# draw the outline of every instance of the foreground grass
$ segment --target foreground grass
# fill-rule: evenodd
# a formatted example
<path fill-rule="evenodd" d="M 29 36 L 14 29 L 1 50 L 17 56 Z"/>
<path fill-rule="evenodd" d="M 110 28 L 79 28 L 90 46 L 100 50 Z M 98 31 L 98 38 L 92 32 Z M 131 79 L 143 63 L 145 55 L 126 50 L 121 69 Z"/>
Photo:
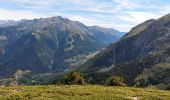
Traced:
<path fill-rule="evenodd" d="M 81 85 L 83 86 L 77 85 L 55 85 L 57 86 L 51 85 L 47 85 L 43 86 L 19 86 L 5 87 L 1 87 L 0 90 L 0 100 L 170 100 L 170 91 L 165 91 L 153 89 L 143 89 L 139 88 L 121 87 L 111 87 L 107 86 L 91 85 Z"/>

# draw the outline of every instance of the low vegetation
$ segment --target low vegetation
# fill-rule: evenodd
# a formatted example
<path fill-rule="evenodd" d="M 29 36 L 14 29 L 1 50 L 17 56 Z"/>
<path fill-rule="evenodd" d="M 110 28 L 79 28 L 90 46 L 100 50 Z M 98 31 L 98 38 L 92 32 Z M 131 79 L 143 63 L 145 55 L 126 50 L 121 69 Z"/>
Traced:
<path fill-rule="evenodd" d="M 119 87 L 108 86 L 92 85 L 46 85 L 42 86 L 19 86 L 5 87 L 1 87 L 0 90 L 0 100 L 170 100 L 170 91 L 165 91 L 153 89 L 139 88 Z"/>
<path fill-rule="evenodd" d="M 159 89 L 170 90 L 170 78 L 169 80 L 170 76 L 170 72 L 169 74 L 170 68 L 170 63 L 159 63 L 161 64 L 157 64 L 153 66 L 153 67 L 149 69 L 145 69 L 141 74 L 139 74 L 135 80 L 136 82 L 136 86 L 141 87 L 146 87 L 150 85 L 153 85 L 158 87 Z"/>
<path fill-rule="evenodd" d="M 123 77 L 115 76 L 113 76 L 109 78 L 106 80 L 106 85 L 113 86 L 126 86 L 125 82 L 124 84 L 123 81 Z"/>
<path fill-rule="evenodd" d="M 81 73 L 74 71 L 70 71 L 72 72 L 69 72 L 65 75 L 64 76 L 63 80 L 64 84 L 69 84 L 67 85 L 75 84 L 80 85 L 85 84 L 84 78 L 79 74 Z"/>

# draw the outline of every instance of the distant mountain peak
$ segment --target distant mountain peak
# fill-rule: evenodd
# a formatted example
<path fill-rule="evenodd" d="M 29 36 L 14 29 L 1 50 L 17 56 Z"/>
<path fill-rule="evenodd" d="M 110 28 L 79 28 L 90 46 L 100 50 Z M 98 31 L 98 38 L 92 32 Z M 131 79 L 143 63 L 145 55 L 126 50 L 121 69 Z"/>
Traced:
<path fill-rule="evenodd" d="M 30 20 L 26 20 L 12 27 L 8 27 L 0 28 L 0 34 L 1 38 L 5 37 L 7 39 L 1 39 L 0 44 L 0 54 L 1 52 L 0 59 L 1 60 L 0 69 L 1 69 L 0 74 L 5 75 L 4 72 L 9 75 L 13 73 L 18 69 L 30 70 L 34 72 L 62 72 L 69 69 L 76 67 L 83 63 L 88 59 L 89 59 L 89 55 L 94 55 L 98 51 L 119 39 L 120 37 L 114 35 L 121 33 L 118 31 L 112 30 L 105 28 L 100 27 L 96 28 L 87 26 L 79 22 L 70 20 L 66 18 L 59 16 L 56 17 L 42 18 Z M 4 53 L 5 50 L 5 55 Z"/>

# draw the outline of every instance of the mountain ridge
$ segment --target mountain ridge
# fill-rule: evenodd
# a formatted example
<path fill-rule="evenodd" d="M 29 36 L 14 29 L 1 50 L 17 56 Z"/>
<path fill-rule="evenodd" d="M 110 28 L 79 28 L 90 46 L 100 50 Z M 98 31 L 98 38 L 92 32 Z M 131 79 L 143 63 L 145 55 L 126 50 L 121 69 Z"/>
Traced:
<path fill-rule="evenodd" d="M 135 27 L 128 33 L 115 43 L 112 44 L 104 50 L 103 50 L 95 56 L 89 60 L 83 65 L 81 66 L 79 70 L 83 72 L 89 76 L 90 77 L 92 77 L 98 81 L 101 82 L 102 79 L 98 79 L 94 77 L 107 77 L 110 75 L 115 75 L 122 76 L 125 78 L 125 82 L 129 85 L 136 85 L 134 84 L 141 86 L 156 85 L 165 84 L 165 86 L 168 86 L 167 82 L 164 81 L 162 77 L 163 77 L 168 80 L 169 80 L 169 74 L 165 75 L 161 75 L 157 70 L 155 66 L 158 66 L 157 63 L 161 69 L 162 73 L 169 73 L 169 53 L 168 53 L 170 41 L 169 37 L 170 35 L 169 27 L 170 23 L 170 18 L 169 14 L 168 14 L 156 20 L 150 20 L 138 25 Z M 143 74 L 146 70 L 150 71 L 151 69 L 156 71 L 155 72 L 151 74 L 153 75 L 147 74 L 148 75 Z M 105 72 L 98 72 L 104 68 L 106 68 L 110 69 Z M 160 76 L 159 81 L 157 80 L 158 76 Z M 91 75 L 87 73 L 90 71 Z M 167 65 L 164 68 L 163 65 Z M 168 70 L 163 70 L 165 68 Z"/>
<path fill-rule="evenodd" d="M 44 18 L 29 20 L 25 20 L 17 25 L 4 27 L 1 27 L 0 30 L 1 42 L 0 40 L 1 48 L 0 46 L 1 53 L 0 57 L 1 61 L 0 68 L 5 70 L 1 70 L 1 75 L 5 73 L 10 74 L 14 73 L 17 69 L 30 70 L 34 72 L 62 72 L 71 68 L 76 67 L 81 64 L 85 62 L 87 58 L 86 56 L 92 54 L 97 51 L 115 41 L 118 37 L 113 34 L 110 34 L 111 32 L 97 30 L 101 34 L 96 34 L 92 29 L 77 21 L 72 21 L 66 18 L 63 18 L 59 16 L 57 17 Z M 115 37 L 114 39 L 110 39 L 110 37 Z"/>

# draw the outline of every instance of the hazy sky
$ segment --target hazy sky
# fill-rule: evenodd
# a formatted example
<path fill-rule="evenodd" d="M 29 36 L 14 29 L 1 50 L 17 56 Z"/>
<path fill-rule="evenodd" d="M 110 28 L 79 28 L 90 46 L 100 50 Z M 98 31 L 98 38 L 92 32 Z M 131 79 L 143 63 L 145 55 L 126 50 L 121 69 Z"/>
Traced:
<path fill-rule="evenodd" d="M 124 31 L 128 31 L 133 27 L 138 24 L 148 19 L 154 19 L 164 15 L 170 12 L 170 0 L 0 0 L 0 19 L 3 20 L 11 19 L 15 20 L 26 19 L 30 19 L 43 17 L 60 16 L 68 18 L 72 20 L 79 21 L 87 25 L 97 25 L 105 27 L 119 29 L 117 30 Z"/>

